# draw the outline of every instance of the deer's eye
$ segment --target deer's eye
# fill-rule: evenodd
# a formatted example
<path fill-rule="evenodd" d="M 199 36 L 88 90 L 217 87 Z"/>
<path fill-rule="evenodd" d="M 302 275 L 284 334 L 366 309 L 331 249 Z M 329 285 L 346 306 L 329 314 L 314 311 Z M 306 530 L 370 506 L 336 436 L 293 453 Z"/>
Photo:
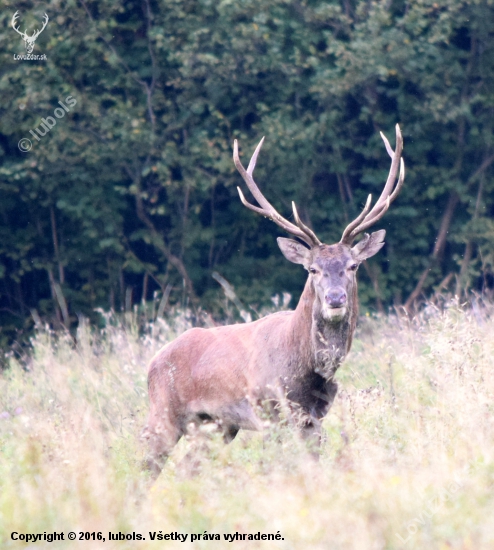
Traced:
<path fill-rule="evenodd" d="M 349 269 L 352 271 L 356 271 L 358 267 L 358 264 L 356 263 L 354 264 L 352 264 Z"/>
<path fill-rule="evenodd" d="M 312 274 L 316 274 L 317 272 L 315 268 L 311 267 L 310 266 L 309 271 Z"/>

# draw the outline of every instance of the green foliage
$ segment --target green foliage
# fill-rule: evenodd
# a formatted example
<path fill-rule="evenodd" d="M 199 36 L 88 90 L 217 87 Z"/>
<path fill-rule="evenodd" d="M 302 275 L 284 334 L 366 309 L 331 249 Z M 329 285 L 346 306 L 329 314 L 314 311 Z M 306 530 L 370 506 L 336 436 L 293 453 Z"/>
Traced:
<path fill-rule="evenodd" d="M 34 7 L 7 1 L 0 37 L 7 46 L 2 53 L 0 140 L 0 303 L 3 335 L 15 326 L 29 328 L 31 311 L 57 324 L 71 324 L 80 313 L 91 316 L 95 307 L 122 309 L 172 285 L 171 302 L 199 299 L 213 309 L 222 291 L 210 275 L 216 270 L 233 284 L 242 302 L 264 304 L 272 294 L 285 290 L 298 296 L 304 276 L 282 258 L 275 243 L 280 229 L 241 206 L 235 187 L 242 182 L 231 161 L 232 140 L 238 137 L 244 161 L 262 135 L 267 137 L 255 175 L 265 195 L 286 215 L 295 199 L 301 214 L 327 243 L 338 241 L 345 226 L 358 213 L 368 193 L 380 194 L 389 164 L 378 130 L 392 136 L 395 122 L 403 126 L 407 179 L 400 197 L 379 225 L 388 230 L 386 247 L 361 274 L 362 300 L 365 308 L 405 302 L 425 269 L 432 269 L 419 291 L 429 292 L 446 277 L 459 276 L 456 292 L 490 285 L 489 230 L 494 198 L 491 185 L 494 59 L 492 41 L 494 9 L 490 2 L 457 1 L 389 2 L 254 1 L 228 2 L 156 0 L 142 3 L 49 0 Z M 34 53 L 47 53 L 47 61 L 15 61 L 12 54 L 23 53 L 23 42 L 10 26 L 11 16 L 19 9 L 22 28 L 34 29 L 45 11 L 51 20 L 36 42 Z M 70 95 L 78 102 L 39 142 L 30 133 Z M 16 143 L 25 136 L 34 142 L 31 152 L 20 152 Z"/>

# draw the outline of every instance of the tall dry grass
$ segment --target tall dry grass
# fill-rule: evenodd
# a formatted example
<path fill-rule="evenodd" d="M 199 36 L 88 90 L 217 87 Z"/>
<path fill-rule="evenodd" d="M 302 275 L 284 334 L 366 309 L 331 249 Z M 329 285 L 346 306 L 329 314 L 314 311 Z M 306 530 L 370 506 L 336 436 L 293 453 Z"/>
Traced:
<path fill-rule="evenodd" d="M 0 375 L 0 548 L 119 548 L 205 548 L 214 547 L 304 549 L 494 549 L 494 402 L 494 316 L 487 305 L 467 310 L 453 304 L 441 311 L 431 306 L 416 320 L 394 317 L 363 320 L 350 355 L 338 374 L 340 392 L 324 424 L 326 437 L 320 462 L 314 464 L 300 440 L 287 426 L 274 426 L 267 436 L 244 432 L 228 447 L 213 435 L 196 477 L 181 475 L 181 460 L 191 443 L 180 442 L 159 479 L 152 487 L 140 466 L 145 454 L 140 437 L 147 410 L 146 365 L 156 349 L 192 324 L 185 314 L 150 326 L 143 337 L 132 319 L 113 323 L 108 319 L 107 328 L 98 333 L 82 323 L 75 339 L 39 328 L 28 357 L 9 357 L 10 368 Z M 11 533 L 61 532 L 101 532 L 106 541 L 65 542 L 28 544 L 11 540 Z M 281 533 L 282 541 L 223 541 L 223 533 Z M 151 541 L 148 532 L 189 533 L 187 542 Z M 140 533 L 147 540 L 109 542 L 107 532 Z M 190 534 L 204 534 L 221 534 L 222 541 L 190 541 Z"/>

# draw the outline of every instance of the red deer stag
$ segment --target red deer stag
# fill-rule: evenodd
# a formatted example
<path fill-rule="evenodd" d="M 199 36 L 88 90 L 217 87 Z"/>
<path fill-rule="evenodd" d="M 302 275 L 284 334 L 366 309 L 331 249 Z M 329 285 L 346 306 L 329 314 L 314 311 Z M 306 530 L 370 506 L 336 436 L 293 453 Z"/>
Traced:
<path fill-rule="evenodd" d="M 276 312 L 254 322 L 205 329 L 193 328 L 162 348 L 151 361 L 148 376 L 150 411 L 144 435 L 150 442 L 149 468 L 158 475 L 170 451 L 186 431 L 189 423 L 214 422 L 223 430 L 225 442 L 231 441 L 240 429 L 259 429 L 263 426 L 258 414 L 261 404 L 277 402 L 285 396 L 290 409 L 297 412 L 302 435 L 319 441 L 321 420 L 327 413 L 338 389 L 333 376 L 350 349 L 358 315 L 358 305 L 356 273 L 360 263 L 376 254 L 384 245 L 385 229 L 366 235 L 355 246 L 351 246 L 356 237 L 381 219 L 400 191 L 405 177 L 404 163 L 401 158 L 403 141 L 398 124 L 396 130 L 396 151 L 392 149 L 386 137 L 381 133 L 388 153 L 392 159 L 389 174 L 382 193 L 372 209 L 370 195 L 362 212 L 346 228 L 339 243 L 331 245 L 322 244 L 313 231 L 300 220 L 296 207 L 292 202 L 294 224 L 282 217 L 262 194 L 253 178 L 253 173 L 264 138 L 257 147 L 246 170 L 240 162 L 236 139 L 234 143 L 234 163 L 259 206 L 249 204 L 238 187 L 241 201 L 247 208 L 269 218 L 287 232 L 304 242 L 308 247 L 295 240 L 279 237 L 278 244 L 286 259 L 302 266 L 310 273 L 295 311 Z"/>

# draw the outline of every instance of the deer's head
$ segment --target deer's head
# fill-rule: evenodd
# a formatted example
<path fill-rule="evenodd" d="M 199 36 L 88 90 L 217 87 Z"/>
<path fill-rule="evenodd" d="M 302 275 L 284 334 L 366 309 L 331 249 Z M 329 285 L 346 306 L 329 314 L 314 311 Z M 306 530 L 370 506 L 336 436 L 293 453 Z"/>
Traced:
<path fill-rule="evenodd" d="M 286 231 L 304 242 L 307 246 L 295 240 L 281 237 L 277 239 L 280 248 L 285 257 L 291 262 L 303 265 L 308 271 L 317 299 L 315 306 L 325 321 L 338 322 L 347 317 L 356 299 L 356 272 L 361 262 L 377 253 L 384 244 L 385 230 L 381 230 L 365 235 L 356 245 L 352 246 L 356 237 L 364 232 L 382 218 L 401 189 L 406 174 L 402 157 L 403 141 L 399 127 L 396 124 L 396 151 L 392 149 L 386 137 L 380 133 L 392 161 L 388 177 L 382 193 L 372 209 L 370 194 L 361 213 L 346 228 L 339 243 L 331 245 L 321 243 L 313 231 L 300 220 L 295 203 L 291 202 L 295 224 L 282 217 L 263 196 L 253 178 L 253 173 L 264 138 L 259 142 L 246 171 L 239 159 L 237 141 L 234 142 L 234 163 L 260 207 L 248 203 L 239 187 L 238 190 L 242 203 L 248 208 L 269 218 Z"/>
<path fill-rule="evenodd" d="M 26 50 L 28 54 L 32 53 L 34 48 L 36 39 L 46 26 L 49 20 L 49 19 L 46 13 L 44 14 L 43 25 L 40 30 L 34 30 L 32 35 L 30 37 L 25 30 L 25 32 L 21 32 L 16 26 L 16 22 L 20 12 L 16 11 L 12 19 L 11 23 L 13 28 L 17 33 L 21 35 L 25 43 Z"/>

